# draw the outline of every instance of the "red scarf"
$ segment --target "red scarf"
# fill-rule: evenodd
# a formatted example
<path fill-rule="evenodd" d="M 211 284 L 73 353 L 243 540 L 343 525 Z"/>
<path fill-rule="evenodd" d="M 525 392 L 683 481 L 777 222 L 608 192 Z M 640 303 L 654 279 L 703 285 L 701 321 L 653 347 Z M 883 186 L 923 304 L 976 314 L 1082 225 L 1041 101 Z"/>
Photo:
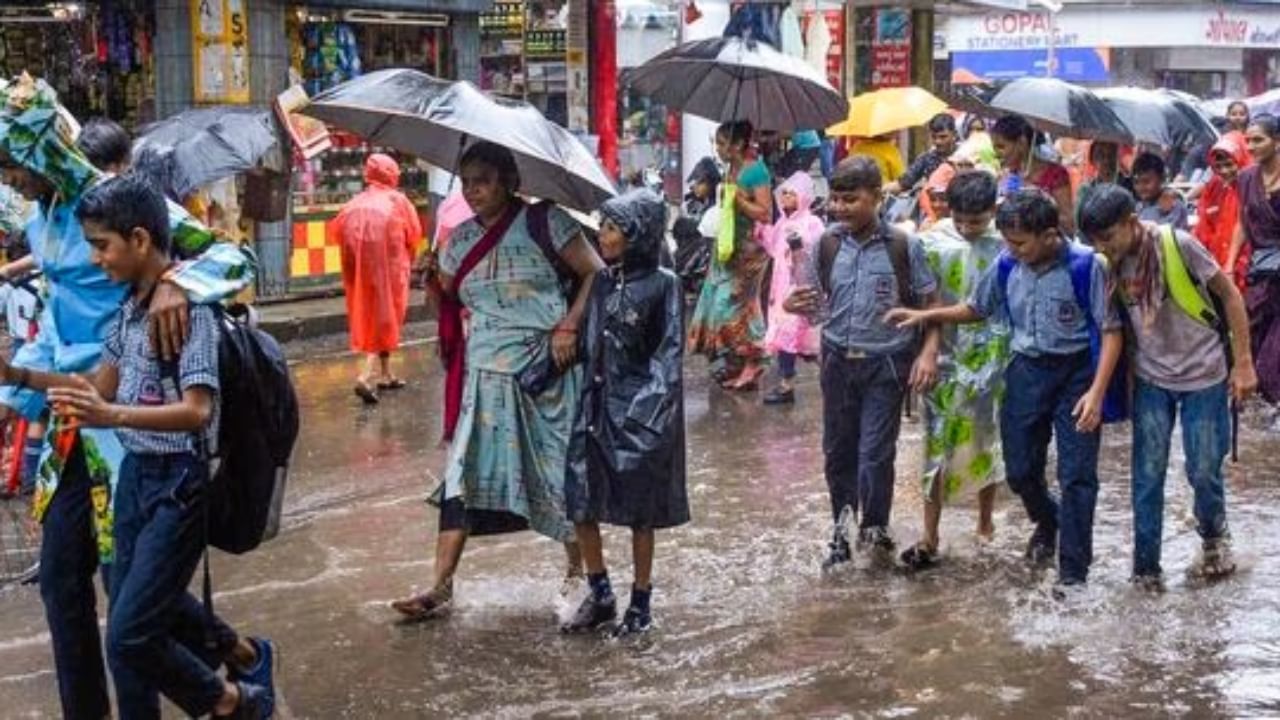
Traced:
<path fill-rule="evenodd" d="M 466 254 L 453 278 L 450 291 L 446 292 L 439 285 L 437 280 L 433 280 L 434 288 L 440 300 L 438 331 L 439 354 L 446 371 L 444 402 L 444 441 L 452 441 L 459 417 L 466 373 L 465 361 L 466 349 L 462 318 L 463 305 L 460 300 L 458 291 L 467 275 L 497 246 L 523 207 L 520 202 L 514 202 L 503 217 L 489 228 L 473 248 Z"/>

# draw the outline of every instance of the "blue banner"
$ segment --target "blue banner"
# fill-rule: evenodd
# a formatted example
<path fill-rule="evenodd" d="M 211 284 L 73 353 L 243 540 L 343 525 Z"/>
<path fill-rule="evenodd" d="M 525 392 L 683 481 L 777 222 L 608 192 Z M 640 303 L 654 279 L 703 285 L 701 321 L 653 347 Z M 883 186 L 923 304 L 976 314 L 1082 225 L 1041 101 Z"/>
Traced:
<path fill-rule="evenodd" d="M 960 51 L 951 53 L 952 74 L 951 81 L 957 84 L 974 83 L 984 81 L 1007 80 L 1025 77 L 1049 77 L 1047 70 L 1048 52 L 1042 49 L 1026 50 L 980 51 Z M 1053 76 L 1066 81 L 1078 83 L 1105 83 L 1110 81 L 1110 51 L 1106 48 L 1085 48 L 1065 47 L 1054 50 L 1055 71 Z"/>

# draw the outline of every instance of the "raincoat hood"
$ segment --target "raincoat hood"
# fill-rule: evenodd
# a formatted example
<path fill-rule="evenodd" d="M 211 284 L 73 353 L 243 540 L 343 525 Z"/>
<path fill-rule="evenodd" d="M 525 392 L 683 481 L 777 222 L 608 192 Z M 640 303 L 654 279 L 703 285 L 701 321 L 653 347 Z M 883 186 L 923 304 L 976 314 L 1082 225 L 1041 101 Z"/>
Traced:
<path fill-rule="evenodd" d="M 989 133 L 972 133 L 957 149 L 949 159 L 953 163 L 965 162 L 974 164 L 976 168 L 998 175 L 1000 165 Z"/>
<path fill-rule="evenodd" d="M 651 270 L 659 266 L 666 227 L 666 210 L 665 201 L 653 191 L 648 189 L 635 189 L 604 203 L 599 210 L 603 218 L 609 220 L 621 229 L 628 242 L 622 262 L 628 273 L 638 270 Z"/>
<path fill-rule="evenodd" d="M 399 186 L 400 168 L 396 161 L 387 155 L 380 153 L 374 153 L 367 158 L 364 170 L 364 178 L 367 184 L 378 185 L 394 189 Z"/>
<path fill-rule="evenodd" d="M 805 172 L 796 172 L 775 189 L 775 201 L 780 209 L 782 192 L 789 190 L 797 196 L 797 210 L 789 215 L 784 215 L 785 219 L 789 221 L 801 219 L 809 215 L 814 196 L 814 185 L 810 176 Z"/>
<path fill-rule="evenodd" d="M 1223 135 L 1211 148 L 1208 154 L 1208 158 L 1211 164 L 1213 155 L 1218 152 L 1224 152 L 1231 156 L 1240 170 L 1253 165 L 1252 156 L 1248 153 L 1246 143 L 1242 134 L 1237 131 L 1233 131 Z"/>
<path fill-rule="evenodd" d="M 74 119 L 58 104 L 56 92 L 42 80 L 37 80 L 24 73 L 0 89 L 0 149 L 16 163 L 47 180 L 63 199 L 78 198 L 83 191 L 102 175 L 74 144 L 79 128 Z"/>

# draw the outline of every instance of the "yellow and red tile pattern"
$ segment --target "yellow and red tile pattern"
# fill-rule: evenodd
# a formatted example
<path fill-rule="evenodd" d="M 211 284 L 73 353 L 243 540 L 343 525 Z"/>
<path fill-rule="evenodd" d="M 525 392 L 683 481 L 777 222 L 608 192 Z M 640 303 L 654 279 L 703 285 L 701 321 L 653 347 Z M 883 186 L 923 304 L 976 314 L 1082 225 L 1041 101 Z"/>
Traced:
<path fill-rule="evenodd" d="M 295 279 L 302 278 L 314 278 L 341 273 L 340 240 L 331 227 L 332 216 L 311 218 L 294 221 L 292 232 L 292 247 L 290 267 L 290 277 Z"/>

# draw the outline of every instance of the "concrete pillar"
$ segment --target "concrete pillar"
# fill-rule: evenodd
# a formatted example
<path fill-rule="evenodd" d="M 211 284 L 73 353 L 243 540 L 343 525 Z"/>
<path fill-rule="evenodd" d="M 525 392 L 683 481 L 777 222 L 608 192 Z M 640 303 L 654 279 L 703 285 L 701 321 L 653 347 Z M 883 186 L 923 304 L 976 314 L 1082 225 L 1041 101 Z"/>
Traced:
<path fill-rule="evenodd" d="M 248 23 L 251 101 L 254 105 L 269 106 L 276 96 L 288 88 L 289 50 L 289 39 L 286 29 L 286 13 L 290 11 L 285 0 L 245 0 L 248 10 Z"/>
<path fill-rule="evenodd" d="M 935 91 L 934 64 L 934 38 L 935 18 L 933 9 L 916 9 L 911 12 L 911 79 L 913 84 L 931 92 Z M 910 154 L 907 156 L 914 158 L 932 147 L 927 128 L 917 128 L 911 132 Z"/>
<path fill-rule="evenodd" d="M 188 108 L 193 104 L 194 91 L 193 72 L 193 52 L 189 0 L 156 0 L 155 7 L 156 27 L 161 29 L 153 37 L 156 68 L 156 107 L 157 119 L 162 119 Z"/>
<path fill-rule="evenodd" d="M 479 16 L 475 14 L 458 14 L 451 17 L 450 34 L 453 50 L 453 60 L 452 65 L 456 76 L 452 79 L 467 80 L 479 86 L 481 75 L 479 56 L 480 48 Z"/>

